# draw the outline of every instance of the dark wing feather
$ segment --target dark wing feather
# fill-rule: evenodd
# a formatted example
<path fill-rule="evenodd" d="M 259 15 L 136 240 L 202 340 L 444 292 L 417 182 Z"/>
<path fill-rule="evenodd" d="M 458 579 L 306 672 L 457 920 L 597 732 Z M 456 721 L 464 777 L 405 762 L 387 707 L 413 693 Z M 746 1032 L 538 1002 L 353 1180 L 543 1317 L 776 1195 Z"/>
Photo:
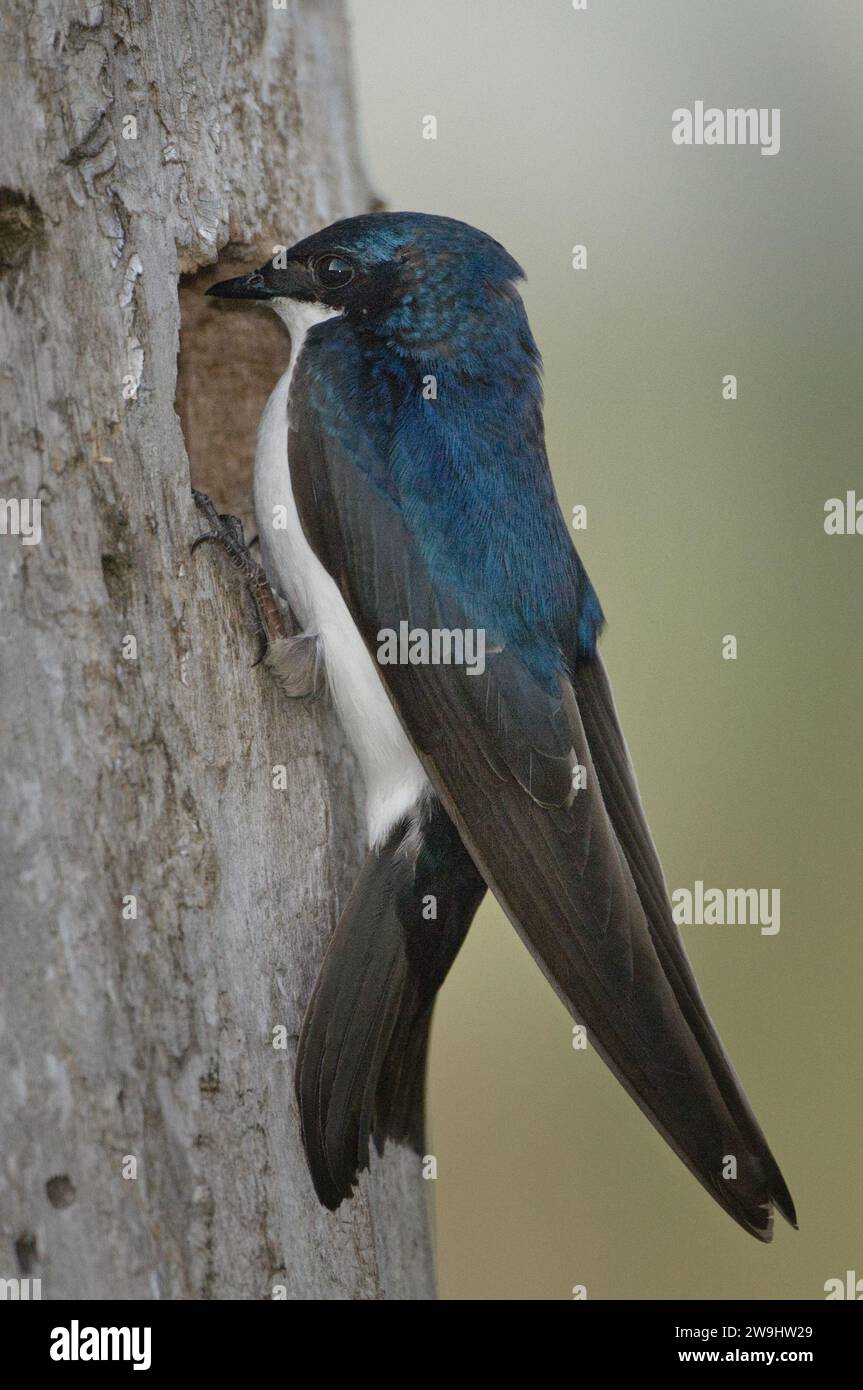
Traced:
<path fill-rule="evenodd" d="M 578 704 L 595 763 L 601 792 L 638 890 L 655 947 L 688 1024 L 698 1040 L 722 1094 L 741 1132 L 747 1135 L 752 1146 L 763 1153 L 772 1200 L 792 1226 L 797 1224 L 794 1204 L 777 1164 L 773 1159 L 733 1067 L 709 1017 L 672 916 L 666 885 L 642 806 L 634 772 L 616 712 L 611 688 L 600 657 L 580 666 L 575 683 Z"/>

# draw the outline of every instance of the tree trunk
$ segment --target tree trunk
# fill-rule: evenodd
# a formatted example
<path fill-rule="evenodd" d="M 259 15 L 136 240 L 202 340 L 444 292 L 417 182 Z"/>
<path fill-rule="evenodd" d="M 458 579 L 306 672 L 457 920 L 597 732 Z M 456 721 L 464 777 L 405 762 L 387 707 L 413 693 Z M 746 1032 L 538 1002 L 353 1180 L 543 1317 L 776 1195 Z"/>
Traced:
<path fill-rule="evenodd" d="M 423 1184 L 416 1158 L 392 1150 L 335 1216 L 317 1205 L 301 1151 L 291 1078 L 297 1033 L 327 939 L 362 852 L 352 770 L 326 702 L 288 704 L 255 659 L 243 595 L 229 564 L 212 547 L 188 552 L 203 525 L 190 500 L 190 470 L 217 503 L 247 512 L 255 420 L 287 357 L 287 337 L 260 310 L 226 314 L 200 298 L 206 279 L 233 274 L 335 217 L 366 209 L 372 201 L 358 161 L 340 0 L 133 0 L 87 5 L 6 0 L 2 34 L 5 137 L 0 192 L 4 415 L 2 460 L 3 748 L 2 1015 L 0 1019 L 0 1277 L 40 1278 L 42 1298 L 421 1298 L 434 1296 Z M 41 540 L 19 533 L 36 516 L 17 500 L 41 500 Z"/>

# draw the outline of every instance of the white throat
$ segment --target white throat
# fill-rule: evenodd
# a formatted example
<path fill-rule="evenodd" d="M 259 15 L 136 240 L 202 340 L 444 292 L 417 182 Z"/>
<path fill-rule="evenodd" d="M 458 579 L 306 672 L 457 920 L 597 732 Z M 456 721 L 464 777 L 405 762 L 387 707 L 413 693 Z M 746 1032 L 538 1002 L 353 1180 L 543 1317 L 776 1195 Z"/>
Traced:
<path fill-rule="evenodd" d="M 277 315 L 286 325 L 290 333 L 292 341 L 291 362 L 295 360 L 301 348 L 303 339 L 310 328 L 316 324 L 341 315 L 342 311 L 318 302 L 304 301 L 284 297 L 272 300 L 269 305 Z"/>

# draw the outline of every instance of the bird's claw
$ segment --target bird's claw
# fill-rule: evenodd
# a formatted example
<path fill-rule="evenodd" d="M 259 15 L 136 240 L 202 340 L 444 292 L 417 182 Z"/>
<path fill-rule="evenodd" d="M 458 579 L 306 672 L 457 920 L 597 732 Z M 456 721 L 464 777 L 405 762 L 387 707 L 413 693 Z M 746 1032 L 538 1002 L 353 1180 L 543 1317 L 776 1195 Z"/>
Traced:
<path fill-rule="evenodd" d="M 264 659 L 271 644 L 286 638 L 287 632 L 281 611 L 262 566 L 253 560 L 245 544 L 242 523 L 238 518 L 229 514 L 220 514 L 206 494 L 193 488 L 192 495 L 196 506 L 208 522 L 212 529 L 195 540 L 191 548 L 192 554 L 205 542 L 215 542 L 228 556 L 235 569 L 240 573 L 253 600 L 257 631 L 262 643 L 261 652 L 252 666 L 257 666 Z"/>

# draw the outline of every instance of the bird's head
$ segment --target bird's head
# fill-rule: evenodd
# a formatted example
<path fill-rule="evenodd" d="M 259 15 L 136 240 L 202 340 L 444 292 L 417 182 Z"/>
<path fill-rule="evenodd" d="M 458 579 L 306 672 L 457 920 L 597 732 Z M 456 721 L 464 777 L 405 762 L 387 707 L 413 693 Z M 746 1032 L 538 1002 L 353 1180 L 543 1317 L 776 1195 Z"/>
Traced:
<path fill-rule="evenodd" d="M 397 351 L 422 357 L 461 358 L 473 356 L 481 344 L 492 350 L 495 337 L 529 332 L 519 296 L 512 283 L 524 275 L 517 263 L 497 241 L 467 224 L 452 219 L 425 214 L 383 212 L 339 221 L 278 253 L 254 273 L 214 284 L 207 292 L 217 297 L 266 301 L 281 312 L 289 307 L 284 301 L 317 306 L 344 315 L 362 331 L 382 337 Z"/>

